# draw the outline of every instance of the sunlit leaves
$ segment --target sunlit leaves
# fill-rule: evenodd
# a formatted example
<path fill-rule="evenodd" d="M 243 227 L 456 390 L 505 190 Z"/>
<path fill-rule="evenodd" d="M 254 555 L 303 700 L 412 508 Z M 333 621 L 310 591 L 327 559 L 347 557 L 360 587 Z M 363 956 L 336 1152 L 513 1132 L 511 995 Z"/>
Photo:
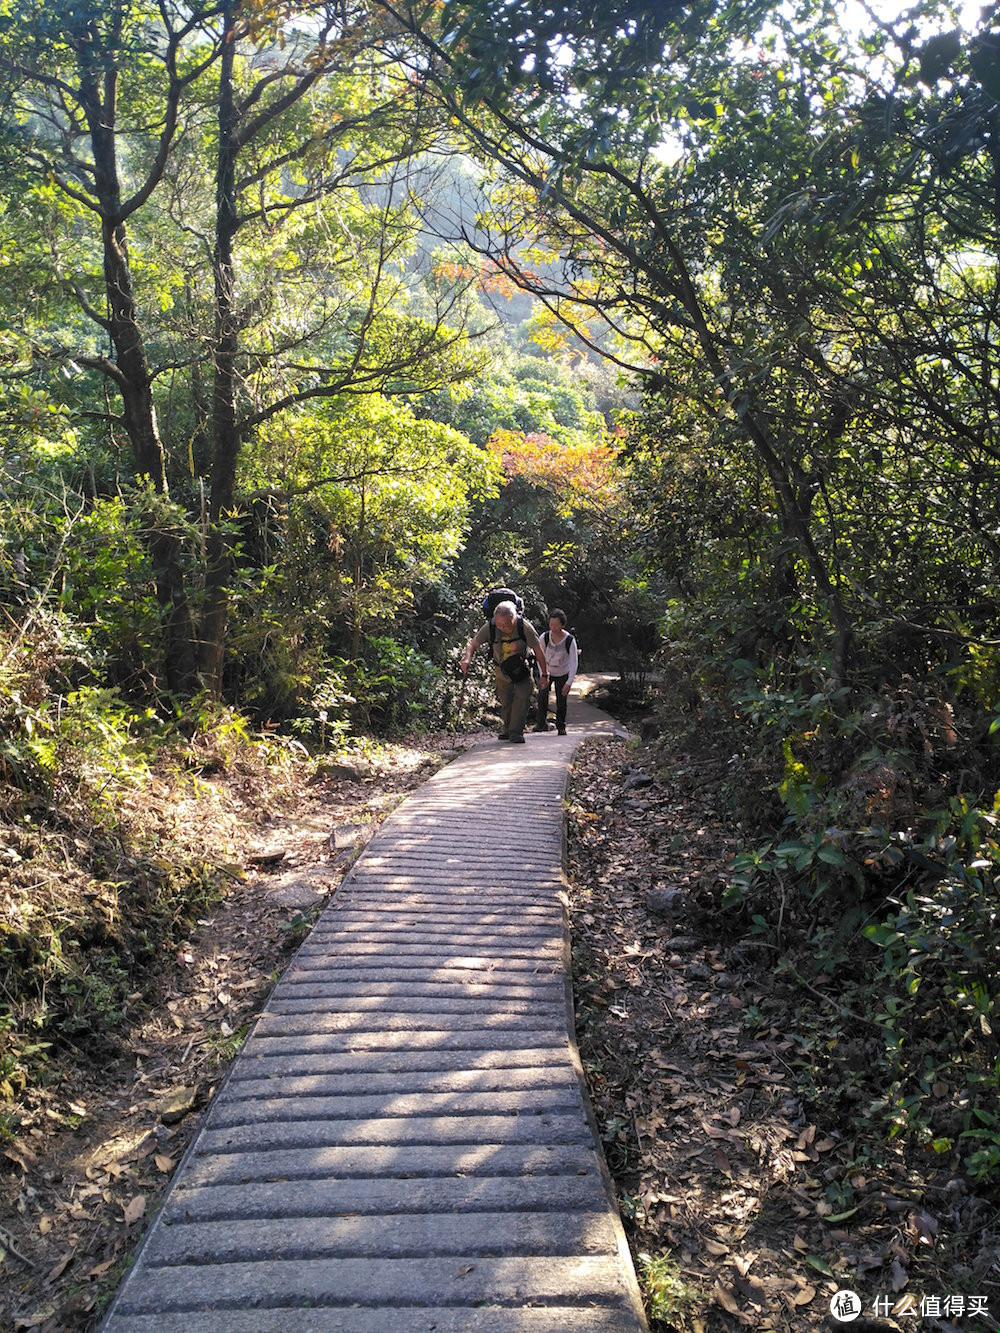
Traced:
<path fill-rule="evenodd" d="M 358 634 L 388 620 L 411 601 L 414 589 L 433 579 L 445 561 L 455 557 L 467 535 L 472 503 L 496 493 L 500 471 L 493 457 L 446 424 L 416 417 L 407 407 L 373 394 L 360 399 L 346 398 L 272 428 L 265 444 L 248 452 L 245 478 L 287 505 L 289 531 L 296 539 L 285 553 L 278 587 L 283 590 L 282 615 L 292 606 L 313 606 L 318 616 L 333 623 L 346 615 Z"/>
<path fill-rule="evenodd" d="M 563 445 L 544 434 L 504 430 L 496 432 L 490 440 L 490 449 L 499 460 L 508 479 L 520 477 L 557 495 L 567 509 L 589 509 L 607 512 L 620 494 L 620 480 L 614 471 L 618 450 L 603 438 L 582 438 Z"/>

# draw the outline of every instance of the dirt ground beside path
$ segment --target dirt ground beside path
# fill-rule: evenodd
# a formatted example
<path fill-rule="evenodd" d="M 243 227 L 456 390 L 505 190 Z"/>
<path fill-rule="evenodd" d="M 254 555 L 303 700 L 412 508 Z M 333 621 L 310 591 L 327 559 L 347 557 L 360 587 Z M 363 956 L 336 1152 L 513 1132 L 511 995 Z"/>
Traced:
<path fill-rule="evenodd" d="M 769 942 L 727 942 L 718 902 L 735 839 L 716 803 L 727 757 L 682 746 L 645 748 L 610 741 L 579 752 L 570 791 L 568 845 L 578 1042 L 654 1331 L 722 1333 L 747 1327 L 783 1333 L 839 1328 L 960 1333 L 1000 1328 L 1000 1199 L 979 1194 L 938 1157 L 897 1146 L 877 1153 L 864 1133 L 863 1109 L 877 1090 L 866 1086 L 866 1071 L 829 1060 L 852 1042 L 833 1000 L 778 979 Z M 857 1114 L 843 1115 L 844 1095 L 853 1096 Z M 851 1320 L 833 1319 L 833 1301 Z M 822 1086 L 835 1076 L 850 1086 Z"/>

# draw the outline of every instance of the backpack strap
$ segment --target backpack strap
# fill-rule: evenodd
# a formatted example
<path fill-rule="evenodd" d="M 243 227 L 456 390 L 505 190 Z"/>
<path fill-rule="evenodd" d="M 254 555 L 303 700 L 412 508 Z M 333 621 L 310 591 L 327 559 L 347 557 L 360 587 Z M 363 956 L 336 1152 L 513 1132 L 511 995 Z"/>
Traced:
<path fill-rule="evenodd" d="M 542 640 L 547 650 L 550 643 L 550 630 L 544 630 L 541 636 Z M 570 631 L 566 631 L 565 636 L 565 643 L 568 650 L 570 644 L 574 642 L 574 634 Z"/>

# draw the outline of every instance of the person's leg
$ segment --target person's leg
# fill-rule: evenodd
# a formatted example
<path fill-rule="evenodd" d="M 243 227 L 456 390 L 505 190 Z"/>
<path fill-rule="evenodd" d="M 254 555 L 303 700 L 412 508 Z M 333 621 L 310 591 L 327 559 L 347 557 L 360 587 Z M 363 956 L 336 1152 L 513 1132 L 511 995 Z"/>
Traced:
<path fill-rule="evenodd" d="M 540 732 L 548 730 L 547 719 L 551 682 L 547 682 L 544 687 L 539 686 L 537 701 L 537 716 L 535 730 Z"/>
<path fill-rule="evenodd" d="M 511 741 L 523 740 L 523 732 L 531 697 L 533 690 L 533 682 L 529 675 L 525 680 L 511 686 L 511 702 L 509 712 L 509 737 Z"/>
<path fill-rule="evenodd" d="M 556 725 L 558 734 L 565 734 L 566 726 L 568 696 L 563 691 L 569 675 L 553 678 L 552 684 L 555 690 L 556 710 Z"/>
<path fill-rule="evenodd" d="M 507 677 L 497 669 L 495 675 L 495 683 L 498 700 L 500 705 L 501 725 L 498 735 L 500 739 L 508 739 L 510 734 L 511 713 L 514 696 L 514 687 Z"/>

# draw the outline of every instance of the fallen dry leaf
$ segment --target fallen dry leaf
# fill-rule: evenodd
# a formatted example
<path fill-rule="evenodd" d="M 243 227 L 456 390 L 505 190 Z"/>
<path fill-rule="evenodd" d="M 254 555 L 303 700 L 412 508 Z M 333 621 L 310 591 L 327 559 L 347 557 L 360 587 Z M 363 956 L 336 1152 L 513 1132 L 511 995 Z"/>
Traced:
<path fill-rule="evenodd" d="M 74 1251 L 67 1251 L 49 1271 L 46 1277 L 46 1281 L 50 1283 L 55 1281 L 63 1273 L 74 1257 Z"/>
<path fill-rule="evenodd" d="M 909 1219 L 912 1232 L 917 1243 L 923 1245 L 932 1246 L 939 1229 L 939 1225 L 936 1218 L 926 1212 L 922 1211 L 913 1213 Z"/>
<path fill-rule="evenodd" d="M 17 1149 L 10 1147 L 5 1148 L 3 1155 L 9 1160 L 21 1168 L 26 1175 L 29 1171 L 31 1166 L 37 1160 L 34 1155 L 25 1145 L 21 1144 Z"/>
<path fill-rule="evenodd" d="M 54 1309 L 50 1308 L 46 1308 L 39 1313 L 30 1317 L 20 1318 L 16 1319 L 13 1326 L 16 1333 L 20 1333 L 21 1330 L 28 1330 L 37 1328 L 46 1323 L 54 1315 Z"/>
<path fill-rule="evenodd" d="M 124 1220 L 127 1225 L 131 1225 L 139 1221 L 144 1215 L 146 1207 L 146 1195 L 136 1195 L 128 1204 L 124 1210 Z"/>
<path fill-rule="evenodd" d="M 713 1294 L 717 1302 L 728 1312 L 738 1317 L 742 1317 L 742 1312 L 732 1290 L 716 1285 Z"/>
<path fill-rule="evenodd" d="M 717 1148 L 713 1156 L 713 1161 L 716 1168 L 722 1173 L 731 1177 L 731 1164 L 728 1155 L 722 1148 Z"/>

